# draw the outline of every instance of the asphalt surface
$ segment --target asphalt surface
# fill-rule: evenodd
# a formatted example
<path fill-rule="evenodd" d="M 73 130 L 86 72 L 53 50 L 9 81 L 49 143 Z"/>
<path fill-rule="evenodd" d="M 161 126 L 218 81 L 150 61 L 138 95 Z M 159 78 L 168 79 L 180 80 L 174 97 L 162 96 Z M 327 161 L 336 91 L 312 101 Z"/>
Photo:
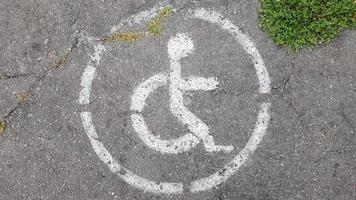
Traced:
<path fill-rule="evenodd" d="M 147 36 L 133 43 L 117 42 L 105 44 L 108 50 L 104 52 L 97 68 L 88 105 L 82 105 L 77 101 L 81 88 L 81 77 L 93 51 L 93 44 L 87 41 L 88 36 L 101 38 L 110 34 L 111 28 L 132 15 L 168 3 L 163 1 L 120 0 L 116 1 L 18 1 L 2 0 L 0 16 L 0 72 L 3 77 L 0 81 L 0 120 L 8 123 L 5 132 L 0 135 L 0 199 L 189 199 L 355 199 L 356 193 L 356 31 L 345 31 L 338 39 L 327 45 L 320 46 L 312 50 L 305 49 L 296 54 L 291 54 L 284 48 L 276 47 L 268 36 L 259 29 L 258 20 L 259 1 L 170 1 L 176 11 L 168 19 L 162 37 Z M 194 43 L 195 51 L 181 62 L 183 76 L 217 77 L 220 84 L 218 89 L 211 91 L 191 91 L 184 94 L 184 105 L 209 126 L 211 133 L 218 145 L 232 145 L 236 148 L 230 153 L 219 152 L 207 153 L 202 143 L 189 151 L 175 155 L 162 153 L 149 148 L 138 136 L 132 126 L 130 106 L 134 89 L 143 81 L 160 72 L 169 71 L 170 63 L 167 51 L 167 42 L 178 33 L 188 33 Z M 111 171 L 97 156 L 84 129 L 80 115 L 85 110 L 90 110 L 100 140 L 115 159 L 123 166 L 138 175 L 155 182 L 181 182 L 185 186 L 182 194 L 155 194 L 133 187 Z M 197 179 L 208 176 L 219 170 L 243 149 L 250 137 L 255 125 L 260 103 L 270 101 L 270 119 L 266 133 L 258 147 L 236 173 L 225 182 L 210 190 L 197 193 L 190 192 L 187 185 Z M 250 57 L 231 35 L 211 24 L 190 18 L 190 11 L 200 7 L 214 9 L 239 27 L 254 43 L 263 59 L 271 80 L 271 94 L 258 94 L 259 83 Z M 170 95 L 168 87 L 161 87 L 148 98 L 142 115 L 153 134 L 167 140 L 187 134 L 187 128 L 172 115 L 169 105 Z M 122 31 L 136 31 L 145 28 L 144 24 L 122 27 Z"/>

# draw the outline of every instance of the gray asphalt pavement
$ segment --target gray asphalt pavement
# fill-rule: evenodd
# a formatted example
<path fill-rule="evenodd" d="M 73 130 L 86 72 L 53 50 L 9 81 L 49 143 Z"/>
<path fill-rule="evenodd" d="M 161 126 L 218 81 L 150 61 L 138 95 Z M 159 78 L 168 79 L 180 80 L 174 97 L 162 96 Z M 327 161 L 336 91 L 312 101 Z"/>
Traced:
<path fill-rule="evenodd" d="M 2 0 L 0 4 L 0 122 L 6 122 L 5 132 L 0 135 L 0 199 L 9 200 L 68 199 L 180 199 L 184 200 L 207 199 L 246 199 L 250 200 L 275 199 L 314 199 L 347 200 L 356 199 L 356 32 L 350 30 L 343 33 L 340 38 L 327 45 L 320 46 L 312 50 L 304 49 L 296 54 L 289 53 L 287 49 L 275 46 L 269 37 L 259 29 L 258 18 L 259 1 L 207 0 L 182 1 L 132 0 L 98 1 L 56 1 L 44 0 L 24 1 Z M 132 96 L 138 86 L 151 77 L 162 72 L 169 74 L 172 69 L 168 43 L 179 33 L 188 34 L 194 45 L 194 51 L 181 60 L 181 76 L 215 77 L 219 84 L 217 88 L 209 91 L 188 91 L 184 93 L 182 105 L 207 125 L 216 145 L 232 145 L 235 149 L 230 152 L 208 152 L 202 139 L 193 131 L 189 124 L 194 122 L 193 117 L 186 123 L 172 113 L 172 75 L 167 75 L 167 82 L 152 92 L 145 103 L 145 110 L 138 112 L 132 109 Z M 132 43 L 120 42 L 103 43 L 91 38 L 102 38 L 109 35 L 112 28 L 143 11 L 170 4 L 175 10 L 165 23 L 162 36 L 147 35 Z M 260 84 L 255 68 L 256 64 L 243 46 L 237 42 L 235 36 L 213 24 L 192 17 L 192 11 L 199 8 L 212 9 L 227 18 L 251 39 L 263 60 L 270 79 L 270 92 L 260 92 Z M 132 118 L 133 114 L 140 114 L 145 120 L 147 127 L 156 139 L 167 141 L 186 135 L 192 131 L 200 143 L 186 151 L 175 154 L 163 153 L 146 143 L 135 127 Z M 237 166 L 227 164 L 239 156 L 243 163 L 232 176 L 210 189 L 195 193 L 190 185 L 195 181 L 215 173 L 222 177 L 232 168 Z M 247 147 L 254 132 L 262 103 L 270 102 L 268 127 L 255 149 Z M 83 74 L 90 65 L 95 66 L 95 74 L 91 86 L 89 103 L 81 102 L 79 95 L 83 92 Z M 122 32 L 135 32 L 146 28 L 147 20 L 139 23 L 135 17 L 132 23 L 124 23 L 118 29 Z M 163 182 L 182 183 L 182 191 L 173 194 L 161 193 L 165 188 L 159 186 Z M 141 181 L 133 183 L 131 173 L 150 181 L 158 186 L 158 193 L 153 192 Z M 83 119 L 83 113 L 90 111 L 98 138 L 94 137 Z M 107 152 L 98 153 L 99 143 L 105 146 Z M 110 168 L 116 161 L 120 165 L 117 170 Z M 103 45 L 106 50 L 102 51 L 94 48 Z M 100 57 L 100 63 L 96 63 L 96 55 Z"/>

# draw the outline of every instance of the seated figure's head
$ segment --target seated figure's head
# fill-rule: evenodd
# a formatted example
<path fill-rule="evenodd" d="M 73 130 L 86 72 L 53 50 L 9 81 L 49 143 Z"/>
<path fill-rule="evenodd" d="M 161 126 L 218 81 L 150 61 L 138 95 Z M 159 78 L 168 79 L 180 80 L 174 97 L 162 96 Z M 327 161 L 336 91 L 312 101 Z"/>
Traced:
<path fill-rule="evenodd" d="M 169 42 L 168 43 L 168 51 L 169 57 L 173 60 L 178 60 L 182 58 L 187 57 L 194 49 L 194 45 L 191 38 L 186 34 L 179 33 L 174 37 L 170 38 Z"/>

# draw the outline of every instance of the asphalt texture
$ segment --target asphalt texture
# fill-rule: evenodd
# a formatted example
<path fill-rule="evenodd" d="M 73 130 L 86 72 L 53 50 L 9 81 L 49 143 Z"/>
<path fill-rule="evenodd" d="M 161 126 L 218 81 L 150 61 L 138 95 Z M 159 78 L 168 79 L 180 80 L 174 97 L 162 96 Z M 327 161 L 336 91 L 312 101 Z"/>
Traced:
<path fill-rule="evenodd" d="M 85 106 L 78 103 L 82 74 L 93 49 L 84 36 L 101 38 L 109 34 L 111 28 L 130 16 L 167 2 L 134 0 L 101 1 L 25 1 L 2 0 L 0 7 L 0 40 L 0 120 L 7 123 L 5 132 L 0 135 L 0 199 L 67 199 L 229 199 L 333 199 L 347 200 L 356 199 L 356 31 L 345 31 L 339 38 L 327 45 L 319 46 L 312 50 L 304 49 L 296 54 L 289 53 L 287 49 L 275 46 L 270 38 L 259 29 L 258 18 L 259 1 L 197 1 L 170 1 L 176 10 L 166 22 L 163 35 L 159 37 L 149 36 L 132 43 L 114 42 L 107 44 L 108 50 L 103 54 L 92 85 L 90 104 Z M 177 33 L 188 33 L 195 44 L 195 52 L 182 61 L 182 76 L 217 77 L 220 83 L 219 88 L 213 91 L 193 91 L 185 94 L 184 103 L 191 111 L 208 125 L 217 145 L 235 145 L 232 153 L 207 153 L 202 144 L 191 150 L 177 155 L 163 154 L 150 148 L 141 141 L 132 127 L 130 110 L 131 96 L 135 87 L 155 74 L 169 70 L 170 63 L 167 51 L 167 41 Z M 208 191 L 193 193 L 186 189 L 182 194 L 154 194 L 137 189 L 118 177 L 96 155 L 84 130 L 80 116 L 84 108 L 91 111 L 96 130 L 105 146 L 120 163 L 138 175 L 154 181 L 181 182 L 186 185 L 199 178 L 208 176 L 221 168 L 241 150 L 249 139 L 255 125 L 260 103 L 265 100 L 271 103 L 270 112 L 271 117 L 266 134 L 257 149 L 234 175 L 222 184 Z M 232 36 L 213 25 L 188 18 L 189 10 L 201 7 L 214 9 L 229 19 L 253 41 L 262 56 L 271 79 L 271 94 L 258 95 L 258 81 L 251 59 Z M 169 87 L 161 87 L 149 97 L 143 115 L 152 133 L 164 139 L 176 138 L 186 133 L 187 129 L 169 112 Z M 137 25 L 123 31 L 141 30 L 145 25 Z"/>

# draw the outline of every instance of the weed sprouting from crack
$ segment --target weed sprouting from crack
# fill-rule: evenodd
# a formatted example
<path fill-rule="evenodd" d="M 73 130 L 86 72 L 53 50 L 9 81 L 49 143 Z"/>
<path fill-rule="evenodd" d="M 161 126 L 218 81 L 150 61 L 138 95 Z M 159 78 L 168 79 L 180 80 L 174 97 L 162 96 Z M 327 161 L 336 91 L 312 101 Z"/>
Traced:
<path fill-rule="evenodd" d="M 2 135 L 5 131 L 6 127 L 6 123 L 5 122 L 1 122 L 0 120 L 0 135 Z"/>
<path fill-rule="evenodd" d="M 129 32 L 125 33 L 114 33 L 111 35 L 107 37 L 100 40 L 100 41 L 107 42 L 117 41 L 126 42 L 134 42 L 140 39 L 145 36 L 145 33 L 135 32 Z"/>
<path fill-rule="evenodd" d="M 60 68 L 65 64 L 67 63 L 69 54 L 70 54 L 71 50 L 72 49 L 68 49 L 62 57 L 60 57 L 60 59 L 54 63 L 53 68 Z"/>
<path fill-rule="evenodd" d="M 15 95 L 18 102 L 22 104 L 23 103 L 27 102 L 29 98 L 30 94 L 29 92 L 22 92 L 18 93 Z"/>
<path fill-rule="evenodd" d="M 70 54 L 73 50 L 75 47 L 76 49 L 79 42 L 79 39 L 78 38 L 74 38 L 74 42 L 73 42 L 71 47 L 67 49 L 63 55 L 59 58 L 60 59 L 56 61 L 52 67 L 52 68 L 56 68 L 56 69 L 60 68 L 68 62 L 68 59 Z"/>
<path fill-rule="evenodd" d="M 162 25 L 167 21 L 168 17 L 172 14 L 173 10 L 172 7 L 166 6 L 168 7 L 165 7 L 159 11 L 159 14 L 150 21 L 147 28 L 148 28 L 148 32 L 156 36 L 158 36 L 162 35 L 163 31 L 163 29 Z"/>
<path fill-rule="evenodd" d="M 162 8 L 154 18 L 150 21 L 149 22 L 147 26 L 147 30 L 143 31 L 131 32 L 118 32 L 111 34 L 111 35 L 98 40 L 98 41 L 105 42 L 112 42 L 116 41 L 121 42 L 125 42 L 130 43 L 135 42 L 143 38 L 148 35 L 159 36 L 163 35 L 163 26 L 165 22 L 166 22 L 168 18 L 173 12 L 173 8 L 169 6 L 165 6 L 167 7 Z"/>

